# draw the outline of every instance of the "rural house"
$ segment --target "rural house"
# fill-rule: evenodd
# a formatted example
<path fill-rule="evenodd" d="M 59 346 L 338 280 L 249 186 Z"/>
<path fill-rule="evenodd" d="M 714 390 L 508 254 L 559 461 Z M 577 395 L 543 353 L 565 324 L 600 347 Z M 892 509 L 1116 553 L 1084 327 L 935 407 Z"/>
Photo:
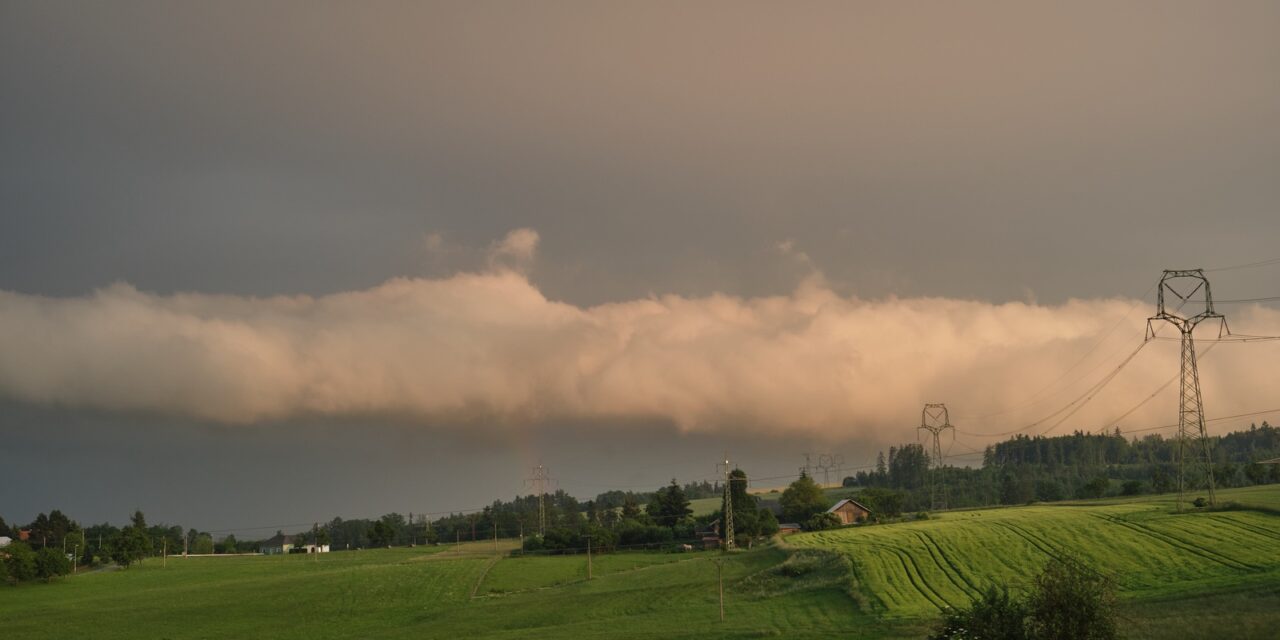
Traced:
<path fill-rule="evenodd" d="M 826 512 L 836 514 L 842 524 L 851 524 L 864 521 L 869 517 L 870 513 L 869 509 L 855 500 L 846 498 L 838 502 Z"/>
<path fill-rule="evenodd" d="M 279 531 L 275 536 L 265 541 L 260 544 L 260 553 L 267 555 L 272 555 L 289 553 L 290 549 L 294 548 L 294 537 L 290 535 L 284 535 Z"/>

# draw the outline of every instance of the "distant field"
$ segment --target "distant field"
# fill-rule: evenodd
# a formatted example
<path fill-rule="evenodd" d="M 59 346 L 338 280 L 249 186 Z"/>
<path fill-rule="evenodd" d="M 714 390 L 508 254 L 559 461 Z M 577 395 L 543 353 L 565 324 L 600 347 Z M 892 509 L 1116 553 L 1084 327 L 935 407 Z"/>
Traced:
<path fill-rule="evenodd" d="M 1025 584 L 1052 554 L 1075 557 L 1117 577 L 1124 597 L 1137 601 L 1181 598 L 1197 594 L 1250 588 L 1274 595 L 1280 594 L 1280 517 L 1272 513 L 1246 510 L 1174 514 L 1172 496 L 1096 503 L 1070 503 L 952 512 L 931 520 L 884 526 L 869 526 L 790 536 L 788 544 L 835 550 L 851 559 L 860 591 L 878 614 L 888 618 L 916 618 L 935 615 L 944 607 L 964 605 L 976 593 L 991 583 Z M 1221 491 L 1221 499 L 1268 507 L 1280 501 L 1280 486 Z"/>
<path fill-rule="evenodd" d="M 1133 638 L 1273 638 L 1280 591 L 1280 515 L 1258 510 L 1173 515 L 1170 496 L 1153 498 L 952 512 L 933 520 L 790 536 L 784 544 L 731 554 L 626 552 L 593 556 L 594 580 L 586 581 L 585 555 L 508 557 L 516 541 L 333 553 L 318 557 L 295 556 L 170 559 L 166 568 L 154 559 L 130 569 L 82 574 L 53 583 L 0 588 L 0 627 L 8 638 L 57 638 L 530 638 L 917 638 L 923 636 L 943 606 L 963 605 L 974 591 L 995 580 L 1024 585 L 1051 554 L 1072 554 L 1116 574 L 1123 588 L 1123 629 Z M 1280 503 L 1280 486 L 1224 491 L 1223 499 L 1267 507 Z M 716 560 L 723 560 L 727 621 L 718 622 Z"/>
<path fill-rule="evenodd" d="M 703 498 L 690 501 L 690 506 L 695 516 L 708 514 L 721 509 L 722 498 L 717 497 Z M 855 490 L 841 487 L 823 489 L 829 502 L 833 504 L 840 499 L 853 495 Z M 752 494 L 759 498 L 762 506 L 777 503 L 781 495 L 781 490 L 776 492 L 751 490 Z"/>
<path fill-rule="evenodd" d="M 127 570 L 84 574 L 53 583 L 0 588 L 0 628 L 11 638 L 354 638 L 526 638 L 534 634 L 550 638 L 681 638 L 782 636 L 826 639 L 857 622 L 862 637 L 883 637 L 886 627 L 874 627 L 845 594 L 838 574 L 831 580 L 779 579 L 773 568 L 786 559 L 786 553 L 772 548 L 727 556 L 724 566 L 729 622 L 718 623 L 716 553 L 624 553 L 594 557 L 596 578 L 585 582 L 585 555 L 514 558 L 493 554 L 491 545 L 475 543 L 456 550 L 450 547 L 337 552 L 314 559 L 298 556 L 169 559 L 167 569 L 154 559 Z"/>

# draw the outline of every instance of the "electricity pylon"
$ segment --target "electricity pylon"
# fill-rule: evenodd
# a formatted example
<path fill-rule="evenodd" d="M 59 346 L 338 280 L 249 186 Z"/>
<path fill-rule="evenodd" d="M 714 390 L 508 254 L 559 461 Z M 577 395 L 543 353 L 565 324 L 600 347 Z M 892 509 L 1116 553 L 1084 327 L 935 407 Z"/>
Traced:
<path fill-rule="evenodd" d="M 830 486 L 830 472 L 834 469 L 838 470 L 842 468 L 844 463 L 844 459 L 842 454 L 819 454 L 817 468 L 822 471 L 824 480 L 824 487 Z"/>
<path fill-rule="evenodd" d="M 733 516 L 732 487 L 731 489 L 732 478 L 731 474 L 733 469 L 726 451 L 723 464 L 717 464 L 717 467 L 723 467 L 725 475 L 722 527 L 724 538 L 723 546 L 725 550 L 731 550 L 735 548 L 735 538 Z"/>
<path fill-rule="evenodd" d="M 950 424 L 948 411 L 945 403 L 926 403 L 922 411 L 921 424 L 917 431 L 918 440 L 921 430 L 929 432 L 931 436 L 931 451 L 929 457 L 930 470 L 928 479 L 931 498 L 931 509 L 936 510 L 947 508 L 947 494 L 945 485 L 940 487 L 936 477 L 939 473 L 944 463 L 944 454 L 941 444 L 941 433 L 948 430 L 954 442 L 954 427 Z"/>
<path fill-rule="evenodd" d="M 1164 270 L 1158 287 L 1157 314 L 1148 319 L 1147 340 L 1155 338 L 1152 321 L 1162 320 L 1174 325 L 1181 333 L 1181 364 L 1178 431 L 1178 494 L 1177 507 L 1180 512 L 1184 501 L 1186 461 L 1189 452 L 1192 457 L 1192 465 L 1203 466 L 1207 481 L 1209 504 L 1216 504 L 1211 442 L 1207 435 L 1193 334 L 1196 326 L 1204 320 L 1219 319 L 1221 329 L 1227 325 L 1225 317 L 1215 312 L 1209 283 L 1202 269 L 1186 270 Z M 1171 311 L 1166 305 L 1166 291 L 1181 302 Z M 1189 303 L 1197 305 L 1190 310 L 1194 315 L 1182 313 L 1181 308 Z M 1203 308 L 1198 306 L 1198 295 L 1203 291 Z"/>
<path fill-rule="evenodd" d="M 545 501 L 545 496 L 549 485 L 552 481 L 547 470 L 543 465 L 540 464 L 532 469 L 531 477 L 525 480 L 526 485 L 534 489 L 537 494 L 538 499 L 539 519 L 539 535 L 545 536 L 545 522 L 546 518 Z"/>

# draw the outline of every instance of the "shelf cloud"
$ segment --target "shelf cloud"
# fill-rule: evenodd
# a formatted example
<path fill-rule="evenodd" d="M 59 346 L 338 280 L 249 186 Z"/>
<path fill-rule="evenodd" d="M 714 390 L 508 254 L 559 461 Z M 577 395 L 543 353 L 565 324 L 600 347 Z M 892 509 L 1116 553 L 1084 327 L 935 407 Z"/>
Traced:
<path fill-rule="evenodd" d="M 861 299 L 838 294 L 815 273 L 786 296 L 757 297 L 665 295 L 586 307 L 551 300 L 518 268 L 532 259 L 538 235 L 521 229 L 491 247 L 490 269 L 435 279 L 397 278 L 367 289 L 320 296 L 249 297 L 192 293 L 159 296 L 120 282 L 81 297 L 57 298 L 0 291 L 0 393 L 21 401 L 116 411 L 144 411 L 240 424 L 319 415 L 397 415 L 428 424 L 526 428 L 548 420 L 662 419 L 688 431 L 804 432 L 812 436 L 871 437 L 912 425 L 923 401 L 945 401 L 966 429 L 978 433 L 1013 428 L 1049 413 L 1077 398 L 1140 344 L 1149 302 L 1124 299 L 1073 300 L 1054 306 L 940 298 Z M 1218 345 L 1202 362 L 1207 407 L 1212 415 L 1258 410 L 1269 400 L 1268 362 L 1275 363 L 1276 343 Z M 1177 345 L 1154 341 L 1060 430 L 1101 428 L 1154 391 L 1177 371 Z M 1173 387 L 1125 419 L 1125 428 L 1163 424 L 1174 417 Z M 1233 315 L 1233 325 L 1255 333 L 1280 332 L 1280 312 L 1255 306 Z M 1001 414 L 980 420 L 962 416 Z"/>

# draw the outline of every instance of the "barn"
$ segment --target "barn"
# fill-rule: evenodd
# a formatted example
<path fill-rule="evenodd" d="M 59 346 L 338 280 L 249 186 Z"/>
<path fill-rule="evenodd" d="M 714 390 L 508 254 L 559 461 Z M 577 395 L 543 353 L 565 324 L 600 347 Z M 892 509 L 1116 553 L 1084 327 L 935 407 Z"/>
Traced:
<path fill-rule="evenodd" d="M 838 502 L 826 512 L 834 514 L 840 519 L 842 524 L 852 524 L 865 521 L 870 516 L 871 512 L 867 507 L 852 499 L 846 498 Z"/>

